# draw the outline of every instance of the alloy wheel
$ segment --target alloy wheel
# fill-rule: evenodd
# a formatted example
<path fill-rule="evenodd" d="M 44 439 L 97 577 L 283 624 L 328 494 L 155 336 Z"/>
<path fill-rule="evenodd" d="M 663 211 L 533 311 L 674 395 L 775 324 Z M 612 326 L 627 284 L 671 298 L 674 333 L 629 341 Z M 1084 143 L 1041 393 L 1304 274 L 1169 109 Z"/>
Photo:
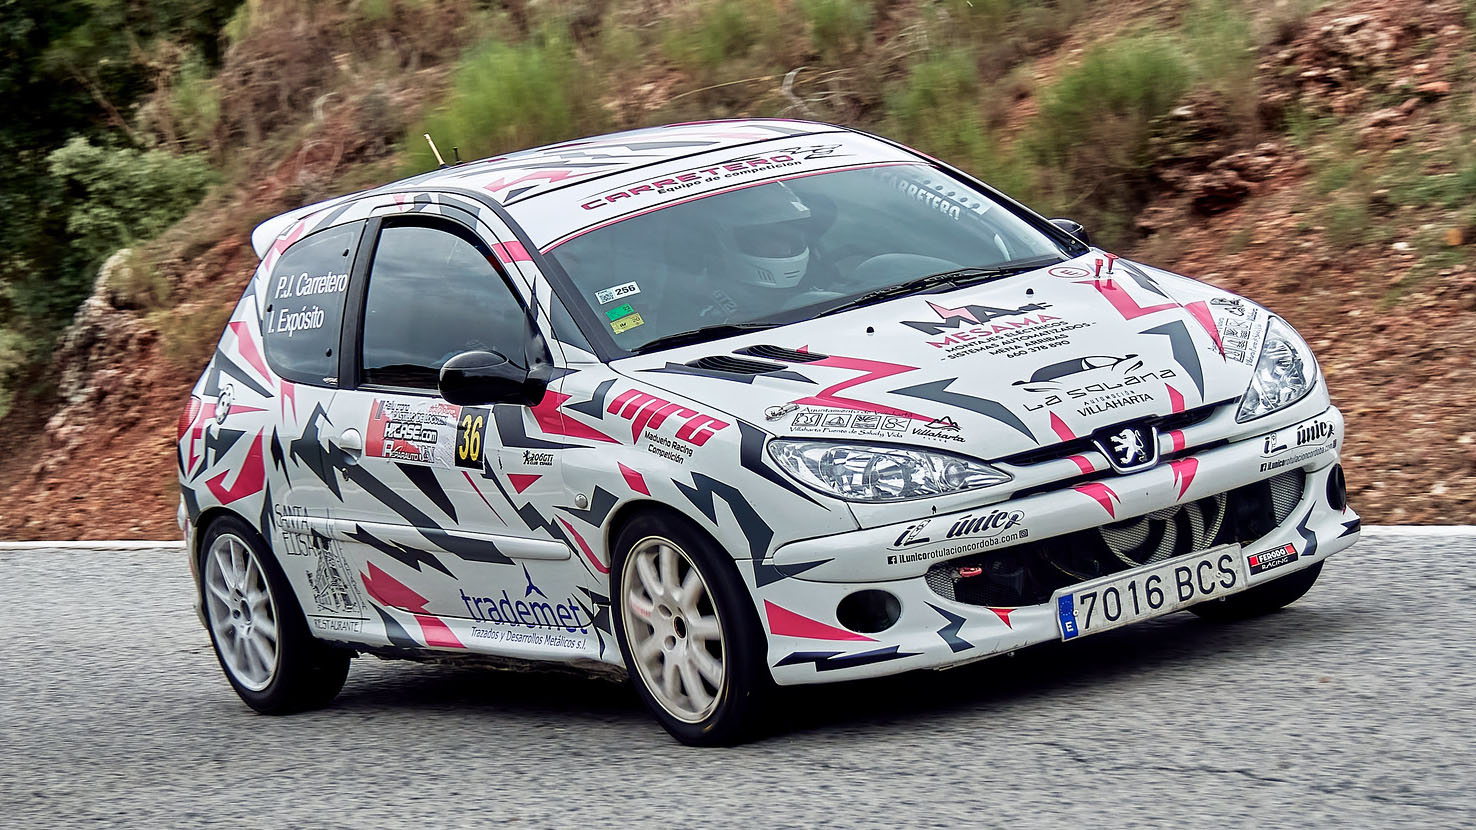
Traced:
<path fill-rule="evenodd" d="M 622 607 L 623 621 L 636 671 L 657 702 L 674 717 L 688 723 L 699 723 L 711 715 L 724 695 L 727 669 L 722 627 L 705 580 L 689 556 L 671 540 L 654 536 L 640 540 L 626 557 L 622 575 L 623 596 Z"/>
<path fill-rule="evenodd" d="M 238 684 L 252 691 L 261 691 L 273 682 L 279 663 L 279 639 L 277 607 L 264 571 L 254 552 L 246 541 L 233 534 L 223 533 L 214 540 L 205 556 L 204 591 L 207 615 L 222 661 Z"/>

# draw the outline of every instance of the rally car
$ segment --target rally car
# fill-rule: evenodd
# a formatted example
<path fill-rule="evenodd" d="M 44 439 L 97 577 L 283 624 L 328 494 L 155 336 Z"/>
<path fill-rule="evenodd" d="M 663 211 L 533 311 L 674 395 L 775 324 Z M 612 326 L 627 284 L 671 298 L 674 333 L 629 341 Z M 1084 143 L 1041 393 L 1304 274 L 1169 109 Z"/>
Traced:
<path fill-rule="evenodd" d="M 283 214 L 255 230 L 259 266 L 179 420 L 180 517 L 207 627 L 228 681 L 252 709 L 279 714 L 325 704 L 341 689 L 353 655 L 528 660 L 623 667 L 660 723 L 684 743 L 736 742 L 762 722 L 763 702 L 774 686 L 849 680 L 965 663 L 1045 641 L 1073 640 L 1186 608 L 1211 620 L 1247 617 L 1283 607 L 1309 590 L 1327 558 L 1359 537 L 1338 461 L 1344 426 L 1306 342 L 1283 320 L 1251 300 L 1096 249 L 1076 222 L 1046 219 L 961 171 L 885 139 L 837 126 L 783 119 L 679 124 L 597 137 L 454 166 Z"/>

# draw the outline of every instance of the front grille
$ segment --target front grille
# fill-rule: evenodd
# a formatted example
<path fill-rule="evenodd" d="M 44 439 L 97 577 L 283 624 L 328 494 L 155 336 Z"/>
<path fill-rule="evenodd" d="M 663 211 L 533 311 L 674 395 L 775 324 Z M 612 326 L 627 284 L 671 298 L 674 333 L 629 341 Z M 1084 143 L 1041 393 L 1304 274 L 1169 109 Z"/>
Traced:
<path fill-rule="evenodd" d="M 1027 466 L 1091 452 L 1097 448 L 1091 436 L 1085 436 L 1006 457 L 997 460 L 1002 463 L 1018 466 Z M 1190 427 L 1209 419 L 1222 404 L 1215 403 L 1139 422 L 1142 426 L 1156 426 L 1161 434 Z"/>
<path fill-rule="evenodd" d="M 1286 521 L 1300 501 L 1305 487 L 1305 472 L 1294 470 L 1236 489 L 1119 522 L 1043 540 L 961 557 L 933 565 L 925 577 L 931 589 L 942 597 L 963 603 L 996 607 L 1016 607 L 1044 603 L 1055 590 L 1098 577 L 1228 543 L 1250 543 Z"/>

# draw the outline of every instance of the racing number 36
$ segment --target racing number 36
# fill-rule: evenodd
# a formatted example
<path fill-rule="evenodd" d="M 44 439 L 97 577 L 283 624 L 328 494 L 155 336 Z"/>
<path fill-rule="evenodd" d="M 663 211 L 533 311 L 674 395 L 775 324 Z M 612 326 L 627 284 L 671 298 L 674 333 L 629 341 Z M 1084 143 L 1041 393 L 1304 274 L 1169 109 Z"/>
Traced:
<path fill-rule="evenodd" d="M 490 410 L 482 408 L 462 408 L 457 425 L 457 435 L 455 455 L 455 466 L 477 469 L 481 469 L 485 443 L 486 426 L 490 416 Z"/>

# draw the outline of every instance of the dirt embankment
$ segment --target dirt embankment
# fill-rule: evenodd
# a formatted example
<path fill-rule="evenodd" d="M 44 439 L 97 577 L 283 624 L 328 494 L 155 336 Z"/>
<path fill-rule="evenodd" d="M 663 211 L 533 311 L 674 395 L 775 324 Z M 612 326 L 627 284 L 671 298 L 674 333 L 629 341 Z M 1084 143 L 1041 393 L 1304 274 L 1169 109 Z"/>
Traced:
<path fill-rule="evenodd" d="M 1348 417 L 1347 470 L 1352 502 L 1369 523 L 1466 523 L 1476 507 L 1476 414 L 1467 401 L 1476 391 L 1476 273 L 1466 252 L 1476 241 L 1476 214 L 1460 211 L 1459 163 L 1474 164 L 1469 68 L 1470 36 L 1461 3 L 1417 0 L 1350 0 L 1329 4 L 1263 49 L 1258 74 L 1263 122 L 1295 126 L 1247 132 L 1212 96 L 1187 101 L 1166 120 L 1157 149 L 1158 192 L 1136 221 L 1144 240 L 1127 254 L 1249 295 L 1287 317 L 1316 348 L 1333 395 Z M 304 201 L 303 176 L 342 182 L 342 166 L 383 158 L 383 148 L 366 145 L 350 97 L 296 141 L 260 178 L 261 184 L 205 211 L 214 218 L 177 243 L 180 255 L 166 262 L 166 277 L 191 299 L 162 316 L 127 307 L 104 287 L 89 301 L 45 380 L 58 390 L 17 406 L 0 428 L 0 539 L 170 538 L 177 535 L 174 445 L 179 409 L 229 310 L 254 266 L 247 220 Z"/>

